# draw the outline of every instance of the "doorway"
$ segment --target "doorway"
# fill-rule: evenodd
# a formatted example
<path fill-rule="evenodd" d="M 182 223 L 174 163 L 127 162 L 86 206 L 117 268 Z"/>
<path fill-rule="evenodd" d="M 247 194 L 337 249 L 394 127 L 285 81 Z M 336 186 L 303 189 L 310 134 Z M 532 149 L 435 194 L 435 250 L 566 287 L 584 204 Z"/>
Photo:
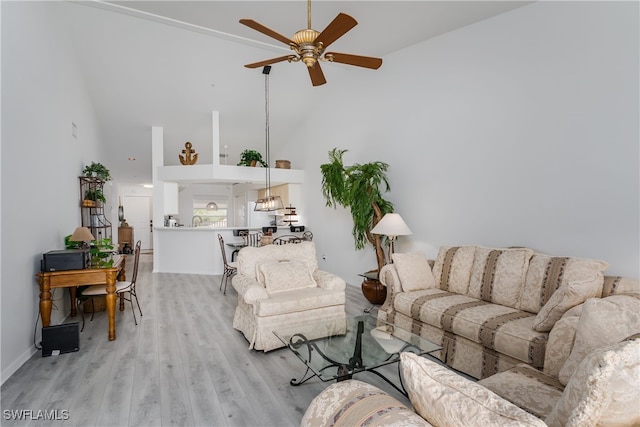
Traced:
<path fill-rule="evenodd" d="M 141 240 L 141 250 L 151 250 L 153 247 L 152 220 L 152 196 L 138 196 L 124 195 L 124 210 L 125 218 L 128 224 L 133 227 L 134 239 L 136 241 Z"/>

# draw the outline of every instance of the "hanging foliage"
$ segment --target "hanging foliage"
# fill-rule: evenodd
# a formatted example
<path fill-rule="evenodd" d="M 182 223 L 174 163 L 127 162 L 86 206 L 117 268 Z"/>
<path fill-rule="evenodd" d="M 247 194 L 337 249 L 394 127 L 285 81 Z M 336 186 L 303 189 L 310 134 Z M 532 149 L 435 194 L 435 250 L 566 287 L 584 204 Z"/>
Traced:
<path fill-rule="evenodd" d="M 326 206 L 331 207 L 341 206 L 349 209 L 354 223 L 352 232 L 357 250 L 364 249 L 368 243 L 374 246 L 379 271 L 385 264 L 385 258 L 381 242 L 381 236 L 372 234 L 371 231 L 384 215 L 393 211 L 393 204 L 382 197 L 382 191 L 387 192 L 391 189 L 386 175 L 389 165 L 383 162 L 372 162 L 364 164 L 355 164 L 351 166 L 345 166 L 343 160 L 343 154 L 349 150 L 339 150 L 335 148 L 329 152 L 330 163 L 321 164 L 322 180 L 322 191 L 326 201 Z"/>

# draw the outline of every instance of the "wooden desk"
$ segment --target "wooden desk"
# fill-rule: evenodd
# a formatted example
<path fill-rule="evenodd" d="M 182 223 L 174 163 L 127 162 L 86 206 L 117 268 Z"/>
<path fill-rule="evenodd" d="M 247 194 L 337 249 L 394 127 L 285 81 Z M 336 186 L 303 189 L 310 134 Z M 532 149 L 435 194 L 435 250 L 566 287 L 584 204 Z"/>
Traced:
<path fill-rule="evenodd" d="M 50 325 L 52 303 L 51 298 L 51 289 L 56 288 L 70 288 L 72 299 L 71 315 L 75 317 L 75 309 L 76 307 L 74 295 L 77 286 L 100 284 L 106 284 L 106 302 L 108 317 L 108 339 L 111 341 L 116 339 L 115 324 L 115 310 L 117 297 L 115 292 L 117 280 L 125 280 L 125 256 L 116 255 L 114 258 L 114 263 L 112 268 L 71 270 L 46 272 L 41 272 L 36 275 L 38 279 L 40 290 L 40 307 L 42 326 L 46 327 Z"/>

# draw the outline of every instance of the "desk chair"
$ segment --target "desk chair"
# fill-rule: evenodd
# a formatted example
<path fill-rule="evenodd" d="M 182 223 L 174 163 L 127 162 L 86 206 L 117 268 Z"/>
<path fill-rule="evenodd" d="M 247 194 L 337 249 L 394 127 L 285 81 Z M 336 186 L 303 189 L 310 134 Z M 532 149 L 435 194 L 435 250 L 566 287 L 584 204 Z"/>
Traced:
<path fill-rule="evenodd" d="M 220 285 L 220 290 L 222 290 L 222 286 L 224 281 L 224 290 L 223 294 L 227 295 L 226 294 L 226 290 L 227 284 L 229 277 L 233 276 L 237 271 L 237 263 L 232 261 L 233 262 L 228 262 L 226 257 L 225 246 L 224 240 L 221 234 L 218 234 L 218 238 L 221 250 L 222 257 L 224 266 L 224 270 Z"/>
<path fill-rule="evenodd" d="M 131 281 L 120 281 L 116 282 L 116 294 L 120 297 L 130 302 L 135 323 L 137 326 L 137 321 L 133 304 L 134 297 L 141 317 L 143 316 L 136 292 L 136 284 L 141 246 L 141 242 L 140 240 L 135 244 L 134 257 L 134 261 L 133 272 L 131 277 Z M 106 289 L 106 285 L 92 285 L 85 289 L 81 293 L 81 297 L 90 297 L 93 305 L 93 297 L 107 294 Z M 92 321 L 95 310 L 94 309 L 90 320 Z M 84 327 L 84 317 L 83 319 L 83 329 Z M 130 294 L 127 298 L 126 294 Z"/>

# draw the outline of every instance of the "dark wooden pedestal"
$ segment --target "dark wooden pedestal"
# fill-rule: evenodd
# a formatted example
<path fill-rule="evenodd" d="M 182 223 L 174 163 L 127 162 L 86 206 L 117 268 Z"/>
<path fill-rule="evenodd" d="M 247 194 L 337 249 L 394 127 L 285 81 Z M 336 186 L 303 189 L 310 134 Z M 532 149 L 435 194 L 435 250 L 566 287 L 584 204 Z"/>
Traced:
<path fill-rule="evenodd" d="M 371 304 L 378 305 L 383 304 L 386 298 L 386 288 L 379 280 L 369 277 L 365 277 L 365 278 L 361 285 L 362 291 L 365 297 Z"/>

